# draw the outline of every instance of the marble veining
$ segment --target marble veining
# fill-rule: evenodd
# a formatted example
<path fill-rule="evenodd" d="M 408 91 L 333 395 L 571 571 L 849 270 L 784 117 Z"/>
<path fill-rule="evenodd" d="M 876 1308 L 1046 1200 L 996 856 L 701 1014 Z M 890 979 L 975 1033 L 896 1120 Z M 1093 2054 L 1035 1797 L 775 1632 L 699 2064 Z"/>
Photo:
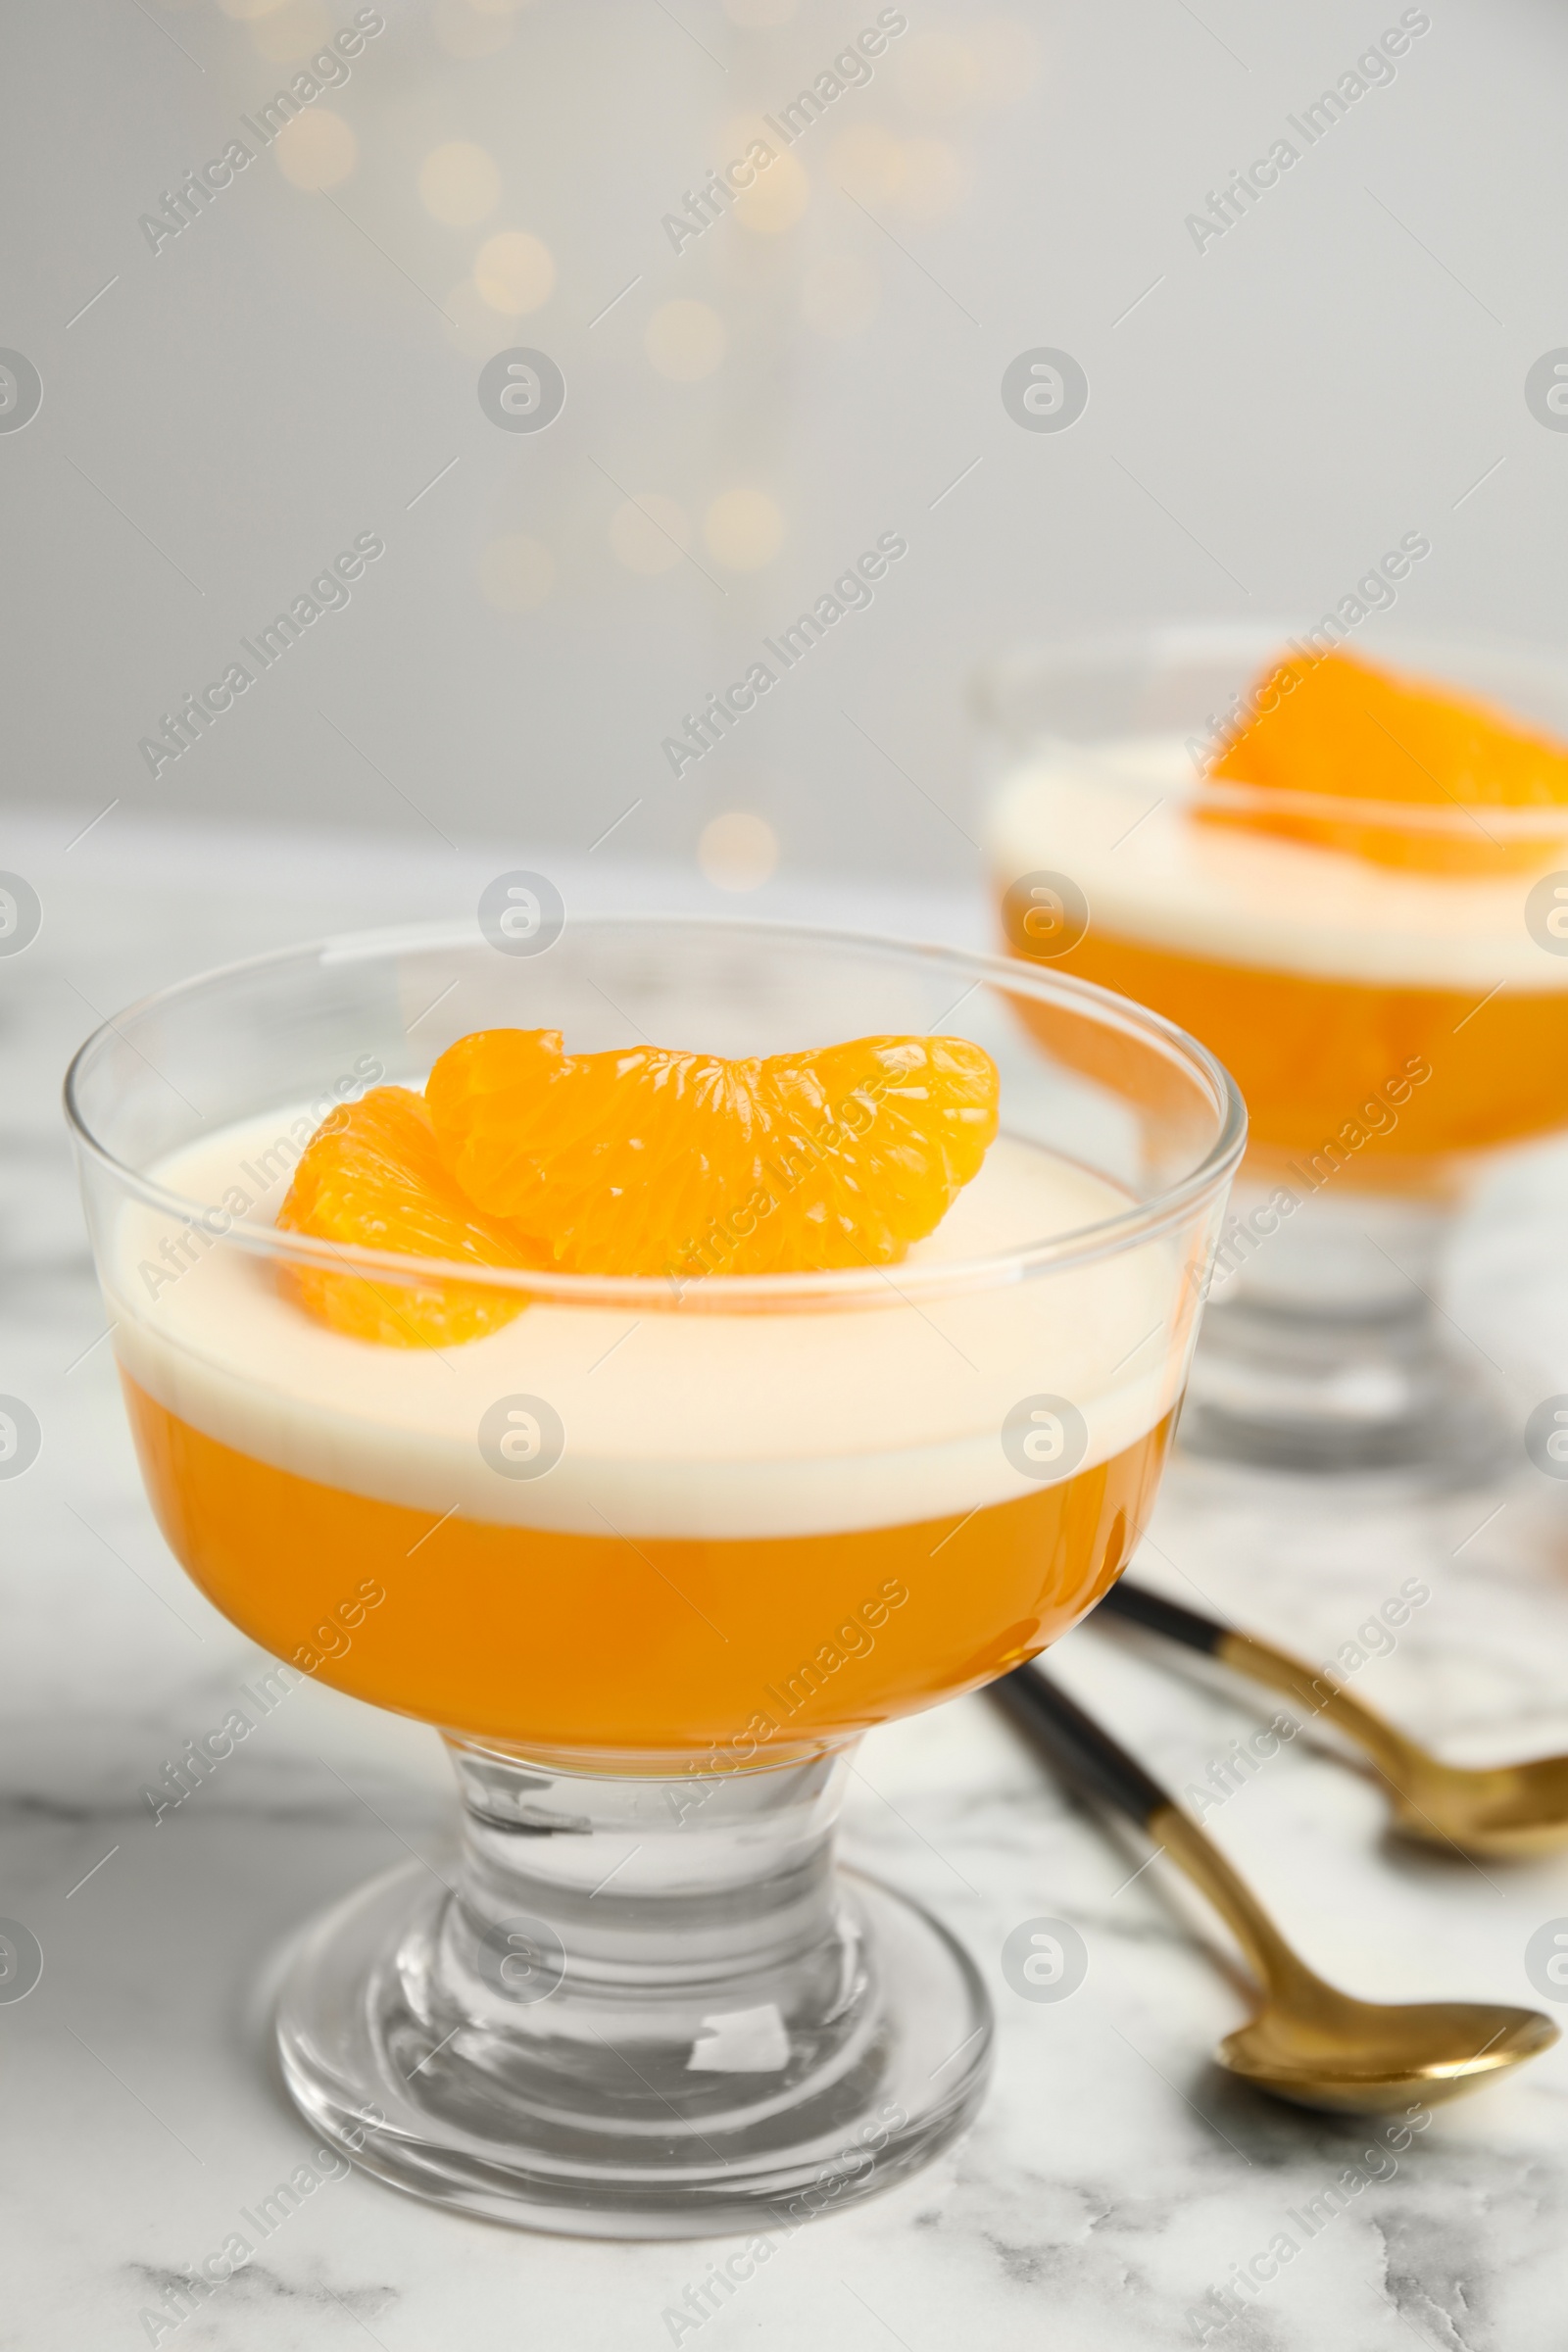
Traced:
<path fill-rule="evenodd" d="M 126 1438 L 56 1103 L 62 1066 L 97 1015 L 199 965 L 324 930 L 466 906 L 504 858 L 455 851 L 450 871 L 396 848 L 222 839 L 111 820 L 65 858 L 72 821 L 31 817 L 5 857 L 45 898 L 44 931 L 0 972 L 7 1133 L 0 1147 L 0 1390 L 28 1398 L 45 1426 L 44 1453 L 24 1478 L 1 1483 L 0 1915 L 27 1924 L 46 1955 L 37 1988 L 0 2010 L 0 2352 L 106 2352 L 157 2340 L 192 2352 L 376 2344 L 386 2352 L 754 2346 L 1124 2352 L 1209 2342 L 1233 2352 L 1557 2352 L 1568 2191 L 1568 2055 L 1561 2051 L 1389 2146 L 1383 2125 L 1317 2118 L 1258 2099 L 1211 2065 L 1207 2052 L 1244 2014 L 1245 1988 L 1225 1934 L 1148 1846 L 1062 1793 L 984 1701 L 969 1698 L 865 1743 L 847 1811 L 850 1853 L 929 1902 L 978 1957 L 1000 2013 L 996 2086 L 967 2141 L 887 2196 L 794 2233 L 744 2286 L 704 2288 L 724 2245 L 601 2245 L 513 2233 L 420 2206 L 357 2175 L 318 2179 L 236 2273 L 172 2328 L 143 2320 L 282 2182 L 321 2164 L 267 2064 L 263 1988 L 280 1944 L 319 1904 L 411 1850 L 443 1869 L 453 1803 L 434 1737 L 307 1684 L 287 1692 L 218 1773 L 157 1817 L 145 1791 L 268 1664 L 185 1584 L 152 1526 Z M 1521 1459 L 1493 1489 L 1420 1500 L 1366 1481 L 1333 1494 L 1179 1460 L 1138 1565 L 1141 1576 L 1328 1659 L 1406 1577 L 1430 1588 L 1393 1646 L 1355 1668 L 1355 1688 L 1458 1759 L 1568 1748 L 1568 1494 Z M 1373 1998 L 1459 1993 L 1534 2002 L 1523 1954 L 1534 1929 L 1568 1912 L 1568 1856 L 1513 1867 L 1394 1847 L 1377 1784 L 1315 1730 L 1205 1808 L 1207 1825 L 1317 1967 Z M 1514 1421 L 1568 1381 L 1568 1250 L 1560 1153 L 1535 1152 L 1501 1173 L 1462 1243 L 1446 1301 L 1457 1331 L 1493 1363 Z M 1191 1804 L 1275 1706 L 1127 1630 L 1087 1625 L 1057 1650 L 1056 1671 Z M 766 889 L 755 906 L 972 941 L 986 934 L 978 905 Z M 1069 2000 L 1025 2002 L 1000 1972 L 1008 1931 L 1040 1916 L 1073 1922 L 1089 1949 L 1088 1977 Z M 566 875 L 575 903 L 716 903 L 695 881 Z"/>

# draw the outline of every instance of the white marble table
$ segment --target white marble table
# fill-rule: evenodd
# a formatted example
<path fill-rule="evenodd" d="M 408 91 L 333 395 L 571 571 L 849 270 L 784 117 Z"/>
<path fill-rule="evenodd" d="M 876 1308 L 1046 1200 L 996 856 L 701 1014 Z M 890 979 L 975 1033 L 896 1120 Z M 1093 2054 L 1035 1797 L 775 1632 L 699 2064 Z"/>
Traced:
<path fill-rule="evenodd" d="M 1127 2352 L 1205 2340 L 1194 2311 L 1286 2232 L 1298 2249 L 1206 2335 L 1234 2352 L 1546 2352 L 1561 2345 L 1562 2225 L 1568 2206 L 1568 2046 L 1368 2164 L 1373 2132 L 1268 2104 L 1215 2072 L 1206 2053 L 1245 2011 L 1226 1940 L 1160 1862 L 1065 1800 L 981 1700 L 969 1699 L 868 1740 L 849 1814 L 849 1850 L 933 1904 L 986 1969 L 1001 2022 L 996 2087 L 968 2140 L 909 2184 L 805 2231 L 710 2317 L 673 2316 L 724 2246 L 586 2244 L 454 2220 L 356 2176 L 323 2183 L 176 2332 L 141 2318 L 309 2153 L 310 2140 L 269 2075 L 262 1995 L 270 1955 L 313 1907 L 412 1848 L 438 1854 L 452 1812 L 435 1737 L 305 1685 L 181 1811 L 154 1827 L 140 1790 L 261 1661 L 181 1578 L 143 1503 L 108 1356 L 56 1100 L 60 1069 L 97 1013 L 199 964 L 360 921 L 466 908 L 506 857 L 455 852 L 451 864 L 352 844 L 156 836 L 116 818 L 68 854 L 66 817 L 10 829 L 0 863 L 29 874 L 45 899 L 45 929 L 24 956 L 0 961 L 4 1100 L 0 1390 L 28 1398 L 44 1425 L 44 1452 L 26 1476 L 0 1484 L 4 1592 L 0 1747 L 0 1915 L 25 1923 L 46 1954 L 37 1989 L 0 2011 L 0 2352 L 110 2352 L 118 2344 L 445 2352 L 750 2346 Z M 1505 1485 L 1418 1504 L 1368 1486 L 1330 1494 L 1180 1463 L 1161 1502 L 1141 1571 L 1325 1657 L 1412 1574 L 1433 1595 L 1356 1687 L 1470 1758 L 1568 1746 L 1568 1495 L 1523 1465 Z M 1532 2001 L 1522 1956 L 1532 1931 L 1568 1910 L 1568 1859 L 1509 1868 L 1392 1849 L 1370 1781 L 1300 1740 L 1207 1820 L 1324 1973 L 1370 1996 L 1464 1994 Z M 1563 1162 L 1547 1154 L 1515 1170 L 1468 1241 L 1449 1307 L 1505 1374 L 1514 1418 L 1568 1378 L 1568 1256 L 1551 1208 Z M 1204 1669 L 1172 1675 L 1137 1638 L 1085 1627 L 1056 1653 L 1060 1672 L 1180 1791 L 1259 1718 Z M 1075 1922 L 1091 1955 L 1087 1982 L 1065 2002 L 1027 2003 L 1002 1980 L 999 1947 L 1018 1921 L 1050 1913 Z M 771 888 L 746 904 L 977 937 L 979 908 Z M 693 880 L 569 872 L 568 899 L 718 903 Z M 1338 2180 L 1346 2200 L 1310 2236 L 1297 2218 Z"/>

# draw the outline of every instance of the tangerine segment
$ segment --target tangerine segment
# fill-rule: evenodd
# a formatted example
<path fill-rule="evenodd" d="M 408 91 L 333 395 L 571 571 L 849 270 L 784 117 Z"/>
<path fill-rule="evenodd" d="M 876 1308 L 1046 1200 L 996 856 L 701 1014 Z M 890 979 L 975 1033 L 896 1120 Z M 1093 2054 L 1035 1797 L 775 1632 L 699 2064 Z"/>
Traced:
<path fill-rule="evenodd" d="M 401 1087 L 381 1087 L 329 1114 L 308 1145 L 279 1214 L 279 1227 L 334 1242 L 495 1268 L 537 1265 L 541 1258 L 518 1237 L 475 1212 L 441 1164 L 427 1108 L 420 1097 Z M 280 1271 L 285 1290 L 312 1314 L 348 1336 L 394 1346 L 438 1347 L 482 1336 L 512 1320 L 527 1301 L 516 1293 L 424 1279 L 406 1285 L 382 1274 L 363 1276 L 286 1264 Z"/>
<path fill-rule="evenodd" d="M 821 1270 L 894 1262 L 934 1227 L 977 1169 L 997 1130 L 998 1073 L 984 1050 L 959 1038 L 871 1037 L 809 1054 L 734 1060 L 651 1047 L 569 1056 L 557 1031 L 477 1031 L 450 1048 L 434 1067 L 425 1092 L 443 1159 L 454 1180 L 486 1216 L 511 1220 L 566 1270 L 604 1274 L 748 1274 Z"/>
<path fill-rule="evenodd" d="M 1494 873 L 1539 867 L 1556 854 L 1556 842 L 1543 838 L 1498 840 L 1485 828 L 1486 809 L 1563 808 L 1563 838 L 1568 838 L 1568 749 L 1477 700 L 1431 682 L 1385 672 L 1339 651 L 1318 659 L 1296 658 L 1276 662 L 1256 682 L 1249 699 L 1257 714 L 1232 737 L 1209 772 L 1214 779 L 1340 801 L 1337 815 L 1215 808 L 1200 808 L 1200 819 L 1273 833 L 1393 865 L 1436 872 Z M 1343 806 L 1357 800 L 1447 808 L 1454 822 L 1441 830 L 1367 822 Z"/>

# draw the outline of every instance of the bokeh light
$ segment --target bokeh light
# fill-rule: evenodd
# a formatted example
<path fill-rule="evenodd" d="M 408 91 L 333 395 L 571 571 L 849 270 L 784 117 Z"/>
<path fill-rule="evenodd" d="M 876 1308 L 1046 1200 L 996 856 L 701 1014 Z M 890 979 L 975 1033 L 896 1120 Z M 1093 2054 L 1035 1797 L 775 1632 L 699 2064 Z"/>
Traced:
<path fill-rule="evenodd" d="M 480 8 L 470 0 L 434 0 L 430 20 L 435 41 L 448 55 L 461 60 L 474 60 L 498 54 L 510 44 L 513 28 L 509 13 Z"/>
<path fill-rule="evenodd" d="M 802 216 L 810 198 L 810 182 L 804 169 L 791 152 L 776 152 L 774 160 L 760 171 L 753 184 L 737 196 L 733 210 L 735 220 L 756 234 L 774 235 L 787 230 Z M 744 143 L 733 152 L 744 153 Z"/>
<path fill-rule="evenodd" d="M 707 880 L 718 887 L 735 893 L 757 889 L 770 877 L 778 863 L 780 844 L 773 828 L 765 819 L 752 812 L 732 811 L 715 816 L 703 828 L 697 847 L 698 865 Z"/>
<path fill-rule="evenodd" d="M 981 63 L 967 37 L 946 30 L 923 31 L 900 46 L 895 63 L 896 85 L 900 97 L 911 112 L 933 117 L 952 115 L 974 103 L 982 91 L 983 74 Z"/>
<path fill-rule="evenodd" d="M 249 40 L 257 55 L 270 62 L 290 63 L 317 52 L 329 40 L 334 25 L 323 0 L 283 0 L 283 4 L 249 22 Z"/>
<path fill-rule="evenodd" d="M 523 316 L 539 308 L 548 298 L 556 283 L 555 260 L 543 242 L 526 231 L 503 231 L 484 242 L 474 260 L 473 280 L 483 300 L 494 310 L 509 316 Z"/>
<path fill-rule="evenodd" d="M 297 187 L 314 190 L 331 188 L 349 177 L 354 169 L 358 151 L 356 136 L 343 117 L 314 106 L 289 121 L 273 141 L 270 151 L 283 176 Z"/>
<path fill-rule="evenodd" d="M 704 518 L 704 541 L 710 554 L 725 567 L 734 570 L 757 570 L 772 561 L 785 537 L 784 518 L 775 502 L 761 491 L 740 486 L 721 495 L 708 509 Z"/>
<path fill-rule="evenodd" d="M 1037 83 L 1040 68 L 1040 46 L 1034 30 L 1021 21 L 1004 16 L 981 20 L 968 31 L 980 72 L 979 95 L 988 104 L 1012 104 L 1028 95 Z"/>
<path fill-rule="evenodd" d="M 895 198 L 903 182 L 905 168 L 904 151 L 899 141 L 883 124 L 868 121 L 846 128 L 834 139 L 829 151 L 831 179 L 849 195 L 869 206 L 883 204 Z"/>
<path fill-rule="evenodd" d="M 452 141 L 436 147 L 426 157 L 417 176 L 419 196 L 430 216 L 447 226 L 473 226 L 489 216 L 501 197 L 501 175 L 494 160 L 484 148 L 467 141 Z"/>
<path fill-rule="evenodd" d="M 645 351 L 656 370 L 676 381 L 697 381 L 712 373 L 720 365 L 727 351 L 728 333 L 718 313 L 702 301 L 683 299 L 664 303 L 653 312 L 645 331 Z"/>

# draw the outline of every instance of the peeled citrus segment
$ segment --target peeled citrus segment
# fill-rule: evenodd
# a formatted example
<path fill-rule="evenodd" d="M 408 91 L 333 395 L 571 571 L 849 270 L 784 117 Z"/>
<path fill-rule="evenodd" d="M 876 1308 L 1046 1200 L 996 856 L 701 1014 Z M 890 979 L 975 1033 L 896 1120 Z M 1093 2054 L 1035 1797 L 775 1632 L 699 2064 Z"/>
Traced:
<path fill-rule="evenodd" d="M 997 1129 L 998 1072 L 983 1050 L 960 1038 L 870 1037 L 811 1054 L 734 1060 L 651 1047 L 572 1056 L 553 1031 L 490 1030 L 463 1038 L 435 1064 L 425 1093 L 446 1169 L 478 1208 L 533 1238 L 563 1269 L 603 1274 L 759 1274 L 892 1263 L 937 1225 L 959 1189 L 974 1175 Z"/>
<path fill-rule="evenodd" d="M 478 1213 L 450 1178 L 440 1160 L 428 1111 L 420 1097 L 403 1088 L 383 1087 L 331 1113 L 310 1140 L 277 1219 L 279 1227 L 337 1243 L 490 1267 L 537 1265 L 541 1259 L 522 1240 Z M 513 1319 L 527 1301 L 517 1294 L 450 1282 L 421 1281 L 406 1284 L 389 1274 L 358 1275 L 285 1263 L 280 1272 L 285 1290 L 313 1315 L 346 1335 L 398 1347 L 439 1347 L 479 1337 Z"/>
<path fill-rule="evenodd" d="M 1337 651 L 1319 659 L 1292 658 L 1270 665 L 1248 697 L 1258 714 L 1233 735 L 1209 772 L 1215 780 L 1260 787 L 1258 802 L 1247 808 L 1208 806 L 1198 812 L 1204 821 L 1242 826 L 1361 856 L 1376 862 L 1437 872 L 1489 873 L 1527 870 L 1549 862 L 1568 834 L 1568 749 L 1477 700 L 1425 680 L 1396 676 Z M 1372 822 L 1347 806 L 1357 801 L 1438 808 L 1446 813 L 1441 829 Z M 1562 831 L 1512 835 L 1488 827 L 1488 810 L 1563 809 Z M 1269 790 L 1339 802 L 1334 810 L 1268 809 L 1262 802 Z"/>

